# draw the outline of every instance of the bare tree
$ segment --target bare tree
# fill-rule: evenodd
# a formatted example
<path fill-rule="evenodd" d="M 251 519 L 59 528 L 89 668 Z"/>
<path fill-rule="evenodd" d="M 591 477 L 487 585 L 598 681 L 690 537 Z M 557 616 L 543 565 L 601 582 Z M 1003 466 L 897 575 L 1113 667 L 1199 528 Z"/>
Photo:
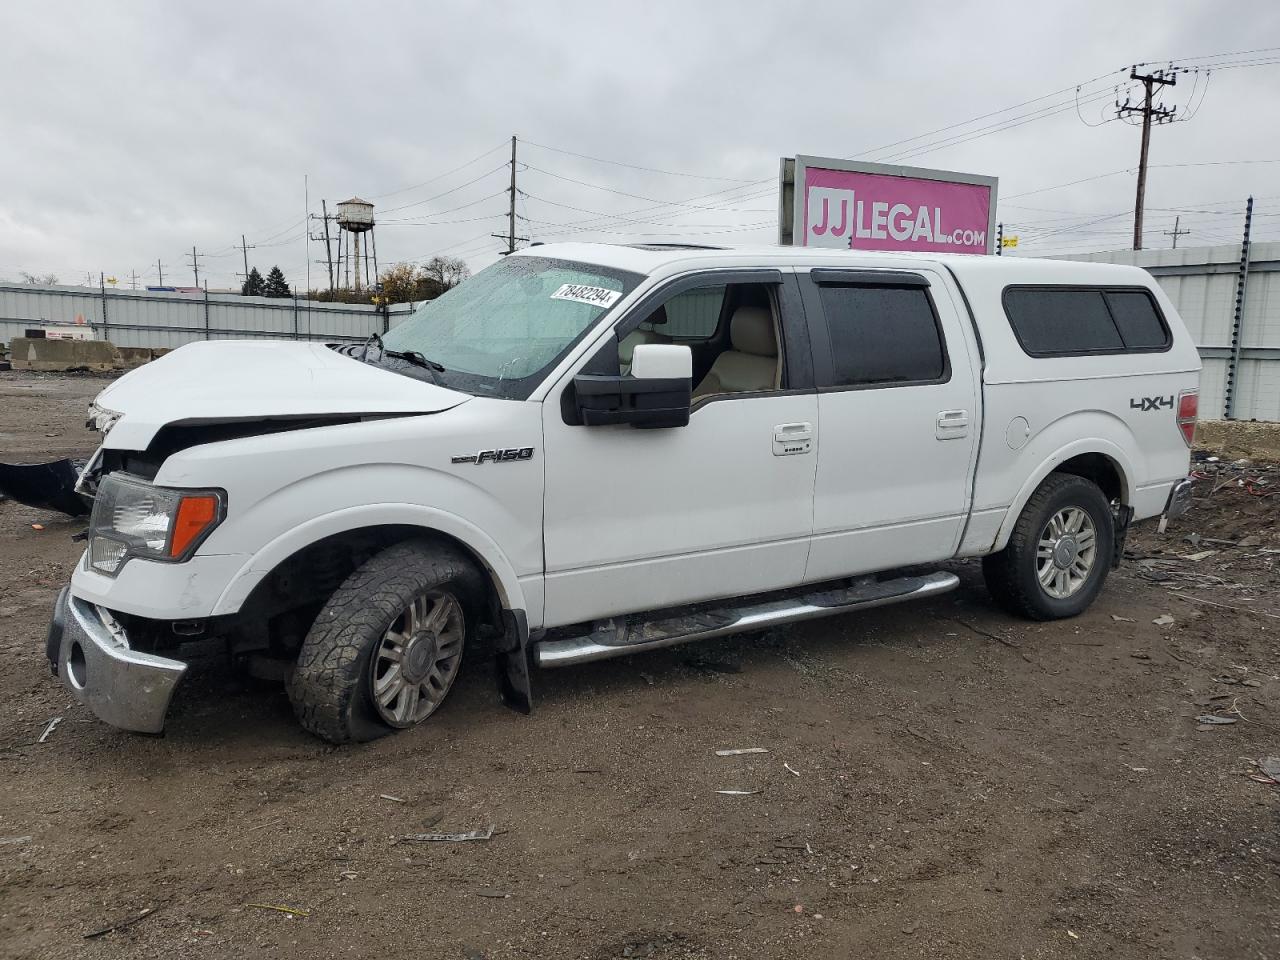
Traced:
<path fill-rule="evenodd" d="M 448 290 L 470 277 L 471 273 L 466 263 L 460 258 L 445 256 L 435 256 L 424 265 L 423 272 L 430 278 L 436 281 L 444 290 Z"/>
<path fill-rule="evenodd" d="M 25 284 L 43 286 L 56 285 L 60 282 L 58 276 L 52 273 L 36 275 L 25 271 L 20 271 L 20 276 Z"/>

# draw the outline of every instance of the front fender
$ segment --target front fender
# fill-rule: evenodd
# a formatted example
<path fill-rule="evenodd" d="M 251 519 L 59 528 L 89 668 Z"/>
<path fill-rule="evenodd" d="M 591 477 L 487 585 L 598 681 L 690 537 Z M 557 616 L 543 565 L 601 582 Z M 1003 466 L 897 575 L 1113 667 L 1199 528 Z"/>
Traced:
<path fill-rule="evenodd" d="M 529 610 L 528 601 L 514 567 L 496 543 L 476 525 L 461 517 L 438 508 L 411 503 L 378 503 L 343 508 L 315 517 L 288 530 L 266 544 L 241 567 L 216 601 L 213 615 L 228 614 L 238 611 L 254 588 L 283 561 L 305 547 L 327 537 L 372 526 L 403 525 L 421 527 L 424 531 L 436 531 L 455 538 L 473 552 L 487 568 L 504 610 Z"/>

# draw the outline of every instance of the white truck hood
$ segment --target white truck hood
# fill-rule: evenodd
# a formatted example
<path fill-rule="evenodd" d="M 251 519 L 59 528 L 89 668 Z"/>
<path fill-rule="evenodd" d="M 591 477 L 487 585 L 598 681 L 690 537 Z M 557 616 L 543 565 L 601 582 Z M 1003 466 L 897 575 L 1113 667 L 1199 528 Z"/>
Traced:
<path fill-rule="evenodd" d="M 111 427 L 105 445 L 117 449 L 144 450 L 163 425 L 178 423 L 219 422 L 332 415 L 423 414 L 447 410 L 472 398 L 468 395 L 414 379 L 343 356 L 320 343 L 227 340 L 190 343 L 123 376 L 97 396 L 90 414 L 100 428 Z"/>

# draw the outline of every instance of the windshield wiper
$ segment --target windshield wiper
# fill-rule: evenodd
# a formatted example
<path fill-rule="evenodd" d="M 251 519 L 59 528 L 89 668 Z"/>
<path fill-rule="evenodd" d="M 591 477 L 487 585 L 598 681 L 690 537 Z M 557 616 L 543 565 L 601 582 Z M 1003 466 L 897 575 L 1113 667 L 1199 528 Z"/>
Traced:
<path fill-rule="evenodd" d="M 436 361 L 430 359 L 418 351 L 384 351 L 385 355 L 408 361 L 414 365 L 428 369 L 438 373 L 445 372 L 446 368 Z"/>

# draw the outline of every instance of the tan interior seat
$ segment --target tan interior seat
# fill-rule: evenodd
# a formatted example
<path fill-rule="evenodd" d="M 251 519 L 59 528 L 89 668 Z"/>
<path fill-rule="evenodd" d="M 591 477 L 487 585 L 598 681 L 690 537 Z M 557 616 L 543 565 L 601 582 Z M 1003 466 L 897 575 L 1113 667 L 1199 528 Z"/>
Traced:
<path fill-rule="evenodd" d="M 716 394 L 776 389 L 780 383 L 780 372 L 774 322 L 770 309 L 756 306 L 743 306 L 736 309 L 730 321 L 730 348 L 719 355 L 706 375 L 693 392 L 693 399 Z"/>
<path fill-rule="evenodd" d="M 625 336 L 619 343 L 619 353 L 620 373 L 625 376 L 630 372 L 634 348 L 642 344 L 670 344 L 673 338 L 657 329 L 668 322 L 664 306 L 660 306 L 636 329 Z"/>

